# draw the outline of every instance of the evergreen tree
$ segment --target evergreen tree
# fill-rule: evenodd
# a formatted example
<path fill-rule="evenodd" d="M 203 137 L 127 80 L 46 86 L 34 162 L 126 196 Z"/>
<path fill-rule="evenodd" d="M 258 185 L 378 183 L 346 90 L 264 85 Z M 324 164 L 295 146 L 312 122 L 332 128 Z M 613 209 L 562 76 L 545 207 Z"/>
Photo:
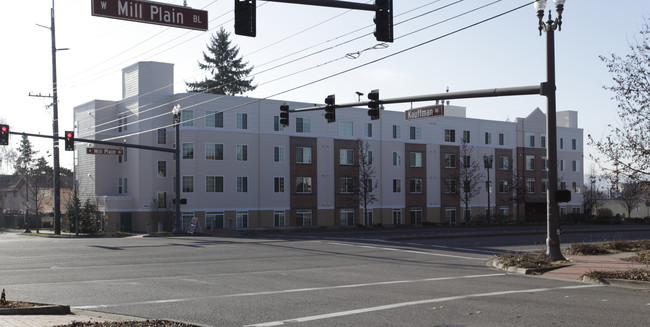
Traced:
<path fill-rule="evenodd" d="M 24 175 L 30 171 L 33 167 L 34 163 L 34 157 L 37 153 L 33 146 L 26 135 L 23 135 L 18 150 L 18 155 L 16 159 L 14 164 L 15 174 Z"/>
<path fill-rule="evenodd" d="M 189 92 L 200 92 L 217 94 L 232 95 L 243 94 L 244 92 L 253 90 L 257 87 L 252 84 L 252 79 L 246 79 L 253 68 L 247 68 L 248 63 L 243 62 L 242 58 L 239 54 L 239 48 L 231 45 L 229 38 L 230 34 L 222 28 L 214 35 L 212 36 L 210 44 L 207 45 L 208 53 L 203 52 L 203 62 L 198 63 L 199 67 L 212 75 L 212 78 L 205 78 L 203 81 L 197 82 L 186 83 Z"/>

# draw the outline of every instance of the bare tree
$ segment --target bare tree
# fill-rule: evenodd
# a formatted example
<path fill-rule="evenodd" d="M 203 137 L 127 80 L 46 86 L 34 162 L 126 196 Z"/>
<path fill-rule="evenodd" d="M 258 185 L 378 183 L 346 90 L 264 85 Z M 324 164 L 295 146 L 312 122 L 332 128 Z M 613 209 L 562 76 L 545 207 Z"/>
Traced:
<path fill-rule="evenodd" d="M 622 126 L 609 125 L 610 132 L 608 136 L 601 140 L 595 140 L 589 135 L 589 143 L 595 146 L 606 159 L 627 175 L 637 174 L 650 176 L 650 18 L 644 22 L 640 31 L 641 39 L 629 47 L 631 52 L 622 58 L 612 53 L 609 57 L 601 56 L 600 59 L 607 64 L 608 71 L 612 74 L 613 85 L 604 87 L 614 93 L 614 98 L 618 103 L 618 115 Z"/>
<path fill-rule="evenodd" d="M 623 186 L 621 191 L 621 195 L 618 199 L 626 210 L 628 214 L 627 217 L 630 218 L 632 210 L 638 207 L 638 204 L 643 201 L 644 189 L 645 183 L 637 177 L 639 175 L 633 175 L 628 177 L 627 182 Z"/>
<path fill-rule="evenodd" d="M 588 213 L 590 215 L 595 215 L 599 207 L 603 206 L 604 200 L 604 194 L 601 190 L 597 183 L 598 181 L 598 176 L 597 176 L 594 168 L 592 167 L 590 172 L 588 176 L 587 175 L 588 180 L 585 186 L 583 193 L 583 202 L 585 213 Z"/>
<path fill-rule="evenodd" d="M 463 138 L 459 153 L 460 157 L 459 163 L 453 177 L 456 181 L 456 189 L 454 194 L 457 196 L 464 207 L 464 213 L 463 218 L 464 222 L 469 223 L 471 212 L 470 207 L 472 200 L 480 194 L 480 189 L 482 182 L 484 179 L 484 174 L 478 161 L 472 157 L 473 147 L 468 145 L 466 141 Z"/>
<path fill-rule="evenodd" d="M 363 218 L 364 224 L 371 224 L 368 218 L 368 207 L 378 199 L 373 192 L 377 187 L 377 183 L 375 181 L 376 169 L 373 163 L 372 153 L 369 149 L 370 145 L 368 142 L 358 139 L 357 142 L 357 148 L 359 153 L 358 170 L 358 200 L 356 201 L 362 209 L 363 213 Z"/>

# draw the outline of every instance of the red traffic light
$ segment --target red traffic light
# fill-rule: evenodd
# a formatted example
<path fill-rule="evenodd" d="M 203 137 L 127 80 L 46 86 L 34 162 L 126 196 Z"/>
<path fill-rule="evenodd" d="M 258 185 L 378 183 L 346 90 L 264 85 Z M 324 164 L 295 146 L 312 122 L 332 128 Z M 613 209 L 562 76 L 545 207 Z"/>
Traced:
<path fill-rule="evenodd" d="M 73 138 L 73 133 L 71 132 L 66 132 L 66 136 L 64 137 L 69 138 Z"/>
<path fill-rule="evenodd" d="M 1 131 L 3 132 L 7 132 L 8 130 L 8 126 L 6 125 L 2 125 L 0 128 Z"/>

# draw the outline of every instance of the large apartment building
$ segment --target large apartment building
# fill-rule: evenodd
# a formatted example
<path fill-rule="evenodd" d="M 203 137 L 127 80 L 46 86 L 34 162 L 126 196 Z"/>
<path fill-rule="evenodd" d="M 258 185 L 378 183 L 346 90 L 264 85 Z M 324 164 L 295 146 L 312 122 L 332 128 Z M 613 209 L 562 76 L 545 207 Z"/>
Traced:
<path fill-rule="evenodd" d="M 279 124 L 280 105 L 286 102 L 293 108 L 309 107 L 313 104 L 196 93 L 173 93 L 173 64 L 154 62 L 140 62 L 123 69 L 122 99 L 117 101 L 96 100 L 75 107 L 76 137 L 171 148 L 176 138 L 171 109 L 178 104 L 181 108 L 180 145 L 180 178 L 182 222 L 185 228 L 196 217 L 204 233 L 222 229 L 320 226 L 387 225 L 437 223 L 456 224 L 486 216 L 488 205 L 492 217 L 506 220 L 527 219 L 546 216 L 546 198 L 545 115 L 539 108 L 515 123 L 467 118 L 463 107 L 446 105 L 444 116 L 407 120 L 403 111 L 382 110 L 380 120 L 369 120 L 366 108 L 336 109 L 336 122 L 328 124 L 322 111 L 291 112 L 289 127 Z M 175 166 L 173 154 L 125 147 L 122 155 L 88 154 L 87 148 L 102 146 L 77 142 L 75 150 L 75 171 L 81 197 L 94 199 L 106 216 L 110 230 L 141 231 L 171 230 L 173 221 Z M 577 125 L 576 111 L 558 112 L 558 166 L 561 187 L 572 190 L 572 201 L 560 204 L 562 213 L 581 212 L 583 132 Z M 469 211 L 461 200 L 460 167 L 473 160 L 480 162 L 480 192 L 469 201 Z M 360 151 L 374 170 L 372 194 L 376 199 L 364 214 L 358 202 L 358 176 Z M 494 156 L 494 165 L 490 170 L 484 169 L 483 156 Z M 368 146 L 359 151 L 359 141 Z M 490 193 L 486 182 L 489 171 Z"/>

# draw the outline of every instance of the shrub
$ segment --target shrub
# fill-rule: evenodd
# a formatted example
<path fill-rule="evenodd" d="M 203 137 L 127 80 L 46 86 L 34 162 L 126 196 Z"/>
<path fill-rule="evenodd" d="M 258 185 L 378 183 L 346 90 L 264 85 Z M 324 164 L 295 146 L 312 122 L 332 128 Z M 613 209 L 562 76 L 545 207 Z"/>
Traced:
<path fill-rule="evenodd" d="M 564 251 L 566 254 L 575 255 L 598 255 L 611 253 L 601 245 L 597 244 L 587 243 L 582 243 L 580 244 L 571 244 L 569 248 Z"/>

